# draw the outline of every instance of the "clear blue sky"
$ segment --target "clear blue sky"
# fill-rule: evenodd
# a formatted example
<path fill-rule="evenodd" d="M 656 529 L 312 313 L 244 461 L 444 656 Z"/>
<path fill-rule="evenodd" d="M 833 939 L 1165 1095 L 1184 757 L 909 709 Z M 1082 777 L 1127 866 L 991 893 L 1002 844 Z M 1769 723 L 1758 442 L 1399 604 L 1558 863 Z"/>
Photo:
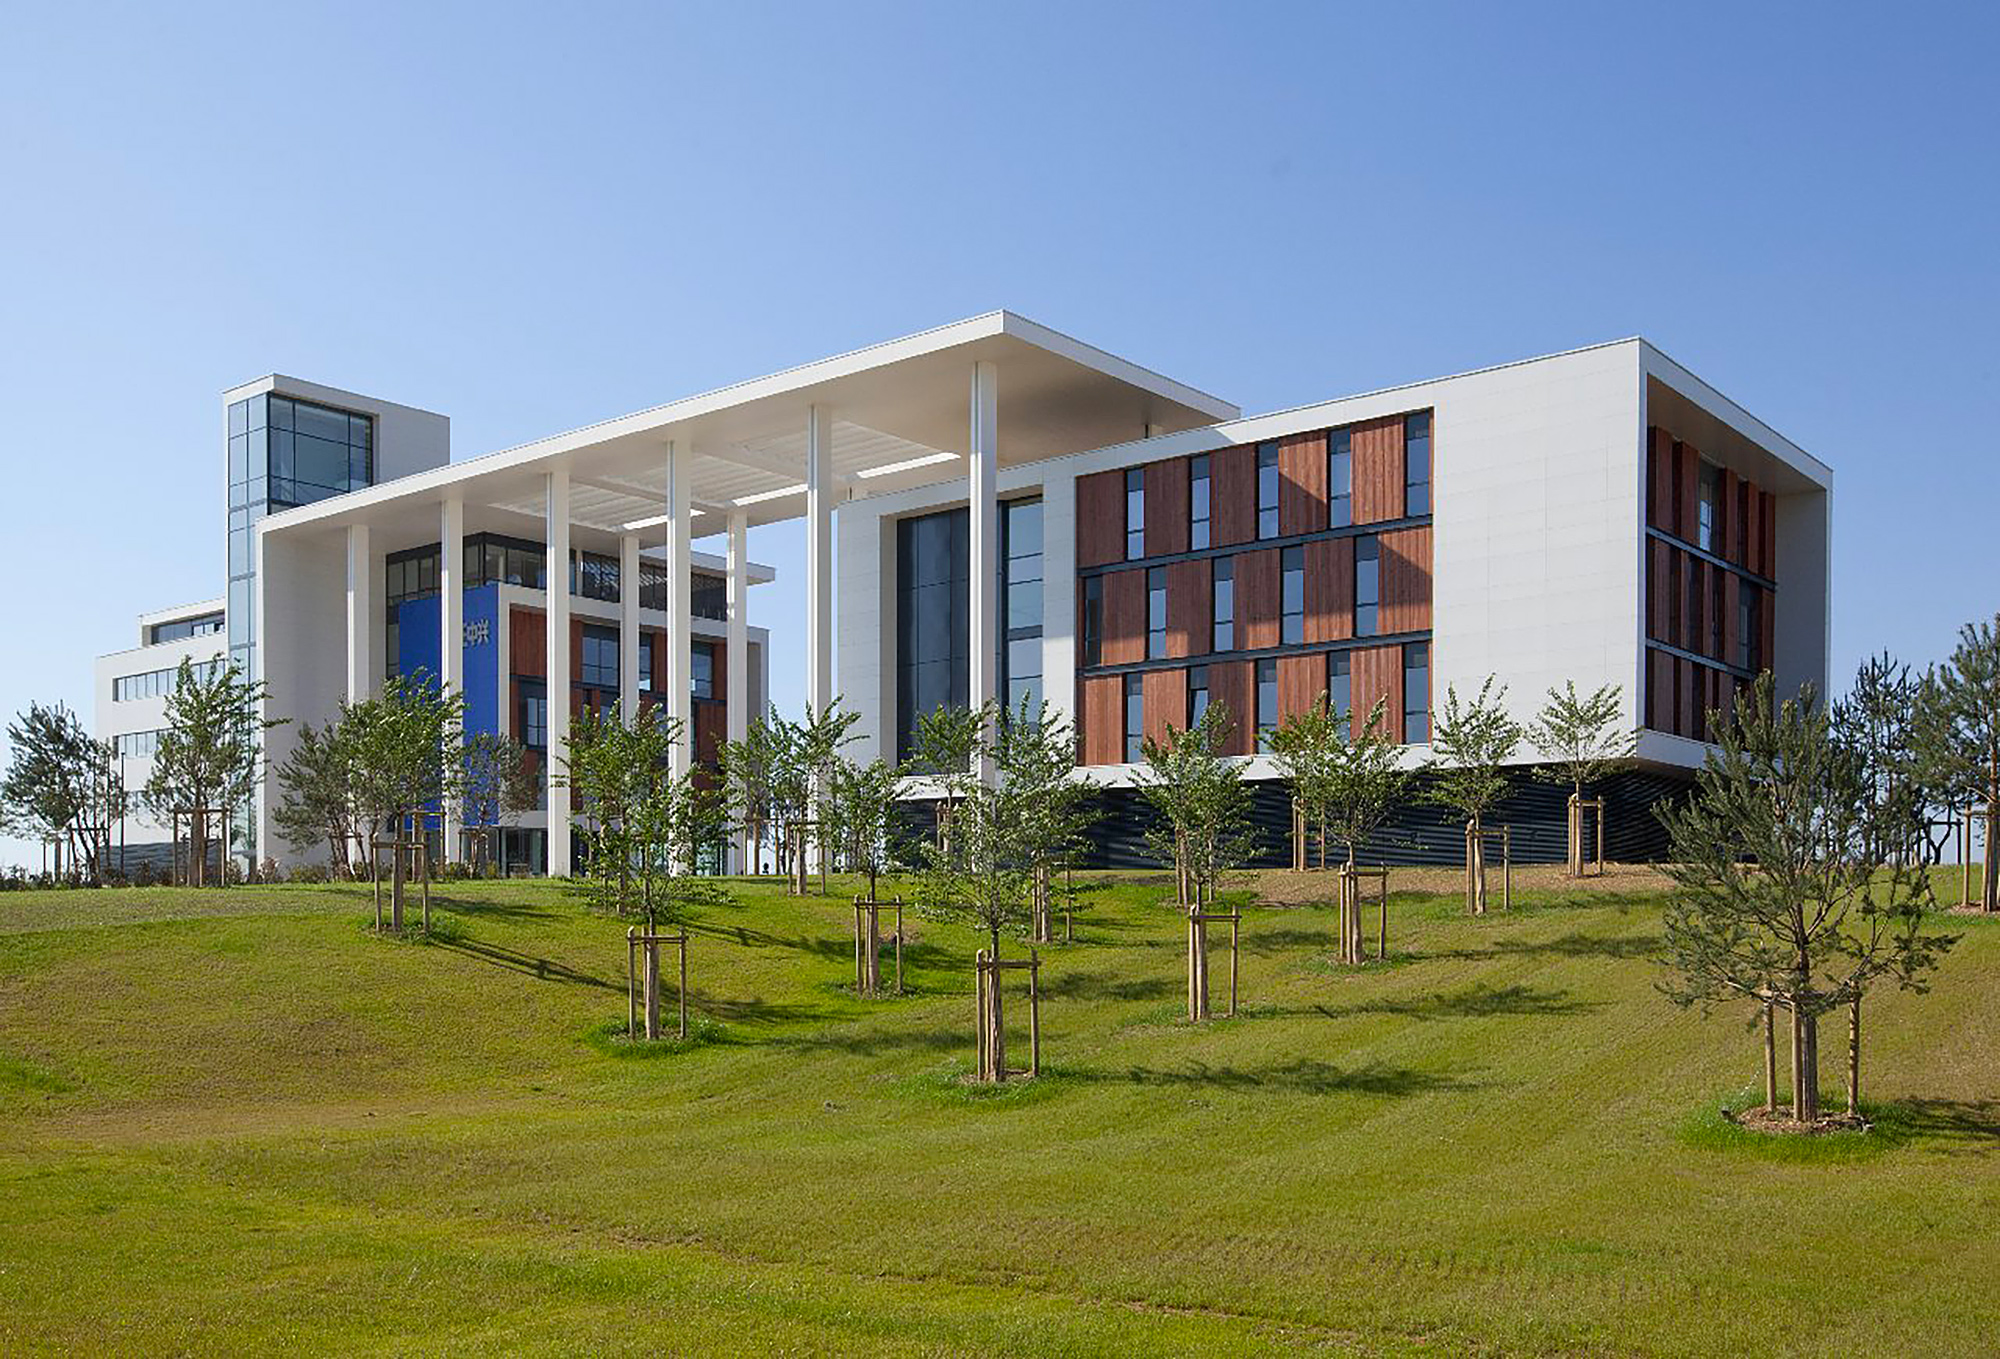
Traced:
<path fill-rule="evenodd" d="M 137 611 L 220 593 L 223 559 L 219 392 L 274 369 L 449 413 L 461 458 L 995 307 L 1008 307 L 1259 411 L 1641 333 L 1835 467 L 1835 674 L 1883 646 L 1915 662 L 1939 657 L 1959 624 L 1996 608 L 1990 549 L 1996 490 L 1996 139 L 1995 8 L 1516 5 L 1057 5 L 308 6 L 15 6 L 0 54 L 0 348 L 8 597 L 0 640 L 0 711 L 59 697 L 88 714 L 91 657 L 130 644 Z M 753 597 L 765 620 L 793 616 L 799 543 L 769 529 L 752 546 L 791 578 Z M 780 645 L 772 670 L 780 702 L 801 702 L 800 665 Z"/>

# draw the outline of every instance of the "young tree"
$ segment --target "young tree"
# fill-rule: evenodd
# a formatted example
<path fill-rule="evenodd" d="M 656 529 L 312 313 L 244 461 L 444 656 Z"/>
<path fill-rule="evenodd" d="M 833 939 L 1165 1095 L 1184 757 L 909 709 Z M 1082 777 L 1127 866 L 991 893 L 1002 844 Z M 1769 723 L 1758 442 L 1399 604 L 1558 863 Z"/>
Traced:
<path fill-rule="evenodd" d="M 747 843 L 750 874 L 761 873 L 761 848 L 776 816 L 776 788 L 784 755 L 784 739 L 774 718 L 760 715 L 748 723 L 743 739 L 725 743 L 721 753 L 721 774 L 740 816 Z"/>
<path fill-rule="evenodd" d="M 0 783 L 0 819 L 12 832 L 52 843 L 56 850 L 56 875 L 101 883 L 110 821 L 115 817 L 120 796 L 113 774 L 111 748 L 92 739 L 75 713 L 61 703 L 45 706 L 34 702 L 8 726 L 9 765 Z"/>
<path fill-rule="evenodd" d="M 1431 743 L 1434 758 L 1429 768 L 1435 779 L 1424 795 L 1432 802 L 1454 809 L 1466 817 L 1467 840 L 1466 867 L 1468 901 L 1474 914 L 1485 914 L 1487 907 L 1487 882 L 1484 840 L 1485 817 L 1506 792 L 1509 784 L 1502 767 L 1518 747 L 1523 731 L 1503 706 L 1506 688 L 1489 676 L 1472 702 L 1462 702 L 1452 685 L 1434 725 Z"/>
<path fill-rule="evenodd" d="M 1364 959 L 1359 891 L 1354 875 L 1360 846 L 1376 833 L 1406 796 L 1409 774 L 1401 766 L 1401 747 L 1387 733 L 1386 700 L 1377 700 L 1359 734 L 1332 743 L 1323 772 L 1316 776 L 1323 788 L 1315 794 L 1317 812 L 1328 833 L 1345 849 L 1345 884 L 1341 897 L 1343 961 L 1359 965 Z M 1387 957 L 1387 905 L 1385 888 L 1378 927 L 1379 955 Z"/>
<path fill-rule="evenodd" d="M 1881 807 L 1881 814 L 1871 819 L 1868 828 L 1872 843 L 1864 848 L 1871 862 L 1881 865 L 1901 858 L 1915 864 L 1928 860 L 1930 816 L 1941 800 L 1926 782 L 1919 752 L 1921 740 L 1917 715 L 1922 686 L 1908 665 L 1897 663 L 1886 652 L 1861 663 L 1847 695 L 1831 707 L 1830 720 L 1834 739 L 1859 762 L 1859 773 L 1870 798 Z"/>
<path fill-rule="evenodd" d="M 559 777 L 574 791 L 573 815 L 588 845 L 588 873 L 581 885 L 594 904 L 623 916 L 634 906 L 633 873 L 638 852 L 632 820 L 632 809 L 671 757 L 670 731 L 679 730 L 655 708 L 647 706 L 628 727 L 615 709 L 582 713 L 570 728 Z"/>
<path fill-rule="evenodd" d="M 318 728 L 302 723 L 291 755 L 274 770 L 280 797 L 272 815 L 280 834 L 293 848 L 303 851 L 323 844 L 327 850 L 330 870 L 343 877 L 352 875 L 350 845 L 358 833 L 356 772 L 349 730 L 337 721 Z"/>
<path fill-rule="evenodd" d="M 1882 866 L 1874 851 L 1903 819 L 1901 807 L 1869 786 L 1862 754 L 1839 739 L 1810 686 L 1796 699 L 1774 704 L 1774 682 L 1767 672 L 1737 704 L 1733 720 L 1713 733 L 1719 748 L 1708 756 L 1691 799 L 1657 809 L 1673 845 L 1667 871 L 1677 884 L 1667 911 L 1665 936 L 1671 976 L 1661 989 L 1683 1007 L 1746 999 L 1762 1008 L 1766 1025 L 1766 1113 L 1775 1117 L 1776 1077 L 1771 1028 L 1773 1010 L 1784 1009 L 1791 1018 L 1792 1120 L 1805 1128 L 1819 1125 L 1817 1020 L 1841 1004 L 1850 1007 L 1850 1114 L 1858 1101 L 1859 999 L 1879 979 L 1917 990 L 1953 939 L 1921 929 L 1929 882 L 1922 866 L 1895 857 Z"/>
<path fill-rule="evenodd" d="M 2000 911 L 2000 615 L 1992 621 L 1964 625 L 1952 657 L 1924 677 L 1917 697 L 1917 754 L 1923 779 L 1958 806 L 1981 808 L 1985 846 L 1980 897 L 1981 908 L 1988 913 Z"/>
<path fill-rule="evenodd" d="M 921 844 L 922 866 L 916 881 L 916 905 L 929 917 L 965 922 L 987 933 L 991 959 L 1000 961 L 1000 933 L 1020 927 L 1028 919 L 1033 879 L 1020 849 L 1027 817 L 1021 794 L 1002 780 L 987 781 L 968 780 L 952 811 L 949 833 Z M 981 1079 L 996 1081 L 1005 1080 L 1004 1035 L 997 995 L 999 971 L 990 974 L 995 998 L 989 1004 L 983 993 L 978 1015 L 986 1028 L 979 1036 L 982 1058 Z"/>
<path fill-rule="evenodd" d="M 1004 717 L 995 730 L 994 758 L 997 778 L 1008 786 L 1020 809 L 1019 851 L 1031 881 L 1033 937 L 1036 942 L 1053 941 L 1054 875 L 1073 853 L 1092 814 L 1089 809 L 1090 787 L 1074 778 L 1076 742 L 1073 726 L 1044 701 L 1032 705 L 1024 694 L 1018 708 Z"/>
<path fill-rule="evenodd" d="M 1561 691 L 1551 687 L 1542 711 L 1527 725 L 1526 736 L 1550 767 L 1537 769 L 1537 777 L 1571 788 L 1567 824 L 1566 872 L 1573 877 L 1583 877 L 1586 855 L 1582 806 L 1588 789 L 1629 763 L 1636 746 L 1637 731 L 1620 727 L 1623 688 L 1615 683 L 1604 685 L 1586 697 L 1578 694 L 1574 681 L 1567 681 Z M 1598 830 L 1600 843 L 1605 832 L 1601 817 Z"/>
<path fill-rule="evenodd" d="M 833 767 L 828 805 L 830 829 L 845 869 L 868 876 L 868 900 L 876 899 L 879 878 L 890 862 L 890 848 L 898 795 L 898 778 L 894 768 L 878 758 L 862 766 L 840 758 Z"/>
<path fill-rule="evenodd" d="M 957 804 L 968 796 L 979 775 L 974 763 L 986 749 L 987 735 L 992 729 L 998 711 L 990 705 L 980 709 L 945 705 L 919 715 L 913 737 L 911 755 L 901 772 L 904 776 L 928 781 L 939 794 L 934 803 L 935 837 L 940 845 L 949 837 L 951 822 Z"/>
<path fill-rule="evenodd" d="M 473 850 L 472 872 L 483 872 L 492 837 L 521 814 L 536 808 L 541 787 L 525 746 L 515 739 L 492 732 L 480 732 L 466 738 L 463 745 L 464 784 L 462 789 L 465 827 L 479 833 L 469 837 Z"/>
<path fill-rule="evenodd" d="M 371 877 L 376 875 L 373 834 L 386 827 L 397 840 L 461 792 L 465 768 L 462 756 L 463 697 L 421 673 L 390 677 L 378 696 L 343 706 L 342 725 L 352 750 L 357 805 L 367 834 Z M 397 872 L 392 875 L 392 929 L 402 929 L 402 889 L 399 851 Z"/>
<path fill-rule="evenodd" d="M 686 725 L 655 707 L 643 709 L 631 730 L 632 777 L 626 791 L 622 845 L 629 848 L 639 882 L 638 906 L 652 933 L 662 924 L 685 924 L 694 908 L 727 903 L 729 894 L 718 877 L 700 872 L 703 855 L 722 840 L 728 821 L 728 793 L 693 767 L 678 776 L 672 772 L 671 752 L 686 739 Z"/>
<path fill-rule="evenodd" d="M 1248 858 L 1256 846 L 1250 817 L 1251 791 L 1243 779 L 1242 762 L 1222 753 L 1234 724 L 1225 704 L 1213 701 L 1193 727 L 1183 732 L 1170 728 L 1165 743 L 1148 738 L 1141 745 L 1145 763 L 1138 786 L 1157 814 L 1157 822 L 1147 830 L 1147 839 L 1154 856 L 1175 869 L 1178 905 L 1190 916 L 1187 936 L 1190 1020 L 1206 1019 L 1209 1012 L 1201 929 L 1192 917 L 1216 903 L 1224 874 Z"/>
<path fill-rule="evenodd" d="M 190 845 L 189 880 L 194 886 L 204 886 L 212 815 L 228 816 L 247 801 L 253 791 L 265 730 L 280 723 L 262 718 L 263 684 L 247 679 L 235 663 L 198 670 L 183 658 L 165 708 L 166 726 L 159 738 L 145 792 L 147 806 L 157 820 L 186 825 Z"/>
<path fill-rule="evenodd" d="M 840 750 L 858 738 L 851 732 L 860 714 L 841 710 L 837 697 L 816 713 L 808 707 L 802 722 L 795 728 L 795 754 L 805 778 L 809 815 L 819 851 L 823 893 L 829 857 L 835 845 L 835 818 L 829 805 L 836 767 L 841 761 Z M 802 889 L 805 869 L 801 866 L 800 885 Z"/>
<path fill-rule="evenodd" d="M 1332 769 L 1348 739 L 1349 715 L 1331 707 L 1329 696 L 1323 691 L 1311 707 L 1285 718 L 1269 735 L 1269 748 L 1277 769 L 1290 783 L 1296 812 L 1294 854 L 1295 864 L 1305 866 L 1307 862 L 1305 836 L 1309 827 L 1319 827 L 1320 867 L 1324 869 Z"/>

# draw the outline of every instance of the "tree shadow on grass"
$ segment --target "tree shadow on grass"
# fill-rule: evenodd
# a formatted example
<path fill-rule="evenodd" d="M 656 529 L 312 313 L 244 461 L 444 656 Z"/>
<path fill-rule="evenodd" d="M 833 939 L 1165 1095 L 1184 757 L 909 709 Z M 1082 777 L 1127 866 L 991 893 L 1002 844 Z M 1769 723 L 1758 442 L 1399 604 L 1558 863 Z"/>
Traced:
<path fill-rule="evenodd" d="M 1333 928 L 1313 929 L 1289 926 L 1268 930 L 1247 926 L 1243 929 L 1240 947 L 1243 952 L 1263 955 L 1305 948 L 1328 948 L 1336 946 L 1337 939 Z M 1226 946 L 1226 932 L 1211 924 L 1210 947 Z"/>
<path fill-rule="evenodd" d="M 1328 1095 L 1351 1093 L 1399 1098 L 1428 1093 L 1472 1091 L 1482 1085 L 1458 1076 L 1372 1062 L 1354 1067 L 1343 1067 L 1316 1059 L 1299 1058 L 1286 1062 L 1251 1068 L 1193 1062 L 1172 1071 L 1134 1066 L 1121 1073 L 1077 1071 L 1072 1073 L 1080 1079 L 1141 1085 L 1202 1087 L 1250 1093 L 1265 1092 Z"/>
<path fill-rule="evenodd" d="M 1913 1097 L 1889 1102 L 1877 1114 L 1878 1124 L 1892 1124 L 1908 1140 L 1922 1139 L 1961 1154 L 1991 1155 L 2000 1152 L 2000 1098 L 1962 1100 L 1922 1097 Z"/>
<path fill-rule="evenodd" d="M 1661 954 L 1662 940 L 1658 935 L 1610 936 L 1572 932 L 1553 939 L 1535 941 L 1503 939 L 1491 940 L 1486 947 L 1448 950 L 1424 949 L 1421 956 L 1441 959 L 1481 961 L 1502 957 L 1554 956 L 1575 958 L 1596 957 L 1615 959 L 1651 959 Z"/>
<path fill-rule="evenodd" d="M 970 1050 L 977 1042 L 970 1020 L 961 1027 L 940 1027 L 925 1029 L 898 1027 L 838 1027 L 805 1034 L 787 1035 L 771 1039 L 771 1045 L 799 1052 L 829 1052 L 855 1056 L 870 1056 L 893 1052 L 935 1052 L 959 1049 Z"/>
<path fill-rule="evenodd" d="M 500 902 L 462 897 L 433 890 L 433 909 L 442 908 L 469 918 L 520 920 L 543 920 L 555 918 L 556 912 L 544 906 L 528 903 Z M 417 894 L 406 889 L 406 911 L 410 902 L 418 900 Z M 385 910 L 388 897 L 388 888 L 384 888 Z"/>
<path fill-rule="evenodd" d="M 768 1001 L 758 997 L 727 997 L 711 994 L 692 984 L 689 991 L 689 1008 L 726 1023 L 745 1025 L 793 1025 L 825 1020 L 831 1017 L 830 1012 L 815 1005 L 791 1002 Z M 663 958 L 662 975 L 663 1004 L 671 1004 L 675 978 L 672 972 L 672 958 Z"/>
<path fill-rule="evenodd" d="M 1602 1002 L 1579 1000 L 1565 989 L 1533 987 L 1518 984 L 1494 989 L 1479 984 L 1459 991 L 1406 998 L 1376 998 L 1334 1008 L 1320 1003 L 1312 1009 L 1332 1020 L 1373 1013 L 1420 1020 L 1537 1015 L 1570 1015 L 1586 1013 L 1602 1008 Z"/>
<path fill-rule="evenodd" d="M 619 982 L 579 971 L 548 959 L 490 943 L 462 937 L 454 938 L 434 935 L 430 941 L 432 946 L 456 952 L 540 980 L 590 986 L 613 991 L 624 989 Z"/>
<path fill-rule="evenodd" d="M 1106 1000 L 1129 1001 L 1156 1000 L 1175 993 L 1181 984 L 1165 977 L 1124 977 L 1109 971 L 1079 971 L 1060 972 L 1043 981 L 1039 987 L 1044 997 L 1069 1000 Z"/>

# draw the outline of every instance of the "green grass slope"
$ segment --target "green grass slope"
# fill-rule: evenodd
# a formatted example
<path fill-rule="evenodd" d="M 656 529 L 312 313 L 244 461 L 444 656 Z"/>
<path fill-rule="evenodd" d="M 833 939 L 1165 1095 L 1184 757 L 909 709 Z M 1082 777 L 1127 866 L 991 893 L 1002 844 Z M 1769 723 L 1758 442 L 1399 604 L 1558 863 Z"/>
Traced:
<path fill-rule="evenodd" d="M 1522 890 L 1516 912 L 1473 922 L 1449 895 L 1398 894 L 1391 964 L 1353 972 L 1331 965 L 1332 913 L 1304 905 L 1247 909 L 1240 1017 L 1191 1027 L 1182 1018 L 1182 934 L 1157 881 L 1124 878 L 1097 894 L 1073 944 L 1044 948 L 1044 1080 L 996 1092 L 971 1088 L 970 933 L 916 921 L 908 997 L 865 1002 L 851 995 L 847 908 L 757 883 L 695 927 L 691 969 L 699 1042 L 642 1054 L 611 1038 L 625 1015 L 622 923 L 589 914 L 551 883 L 441 888 L 436 942 L 373 938 L 366 891 L 339 887 L 0 895 L 0 1352 L 1053 1353 L 1991 1353 L 2000 1330 L 1990 1258 L 2000 1211 L 2000 927 L 1972 919 L 1931 992 L 1871 1003 L 1865 1078 L 1885 1135 L 1779 1147 L 1736 1134 L 1711 1111 L 1749 1098 L 1758 1048 L 1741 1015 L 1683 1015 L 1653 992 L 1660 912 L 1647 896 Z M 1826 1087 L 1838 1085 L 1842 1036 L 1828 1032 Z"/>

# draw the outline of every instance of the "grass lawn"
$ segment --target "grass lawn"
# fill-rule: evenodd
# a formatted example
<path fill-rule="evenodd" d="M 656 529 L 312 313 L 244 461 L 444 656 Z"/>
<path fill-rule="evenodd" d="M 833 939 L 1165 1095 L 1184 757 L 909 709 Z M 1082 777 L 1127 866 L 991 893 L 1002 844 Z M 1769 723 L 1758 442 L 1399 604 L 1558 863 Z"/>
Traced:
<path fill-rule="evenodd" d="M 851 994 L 847 907 L 753 883 L 696 927 L 691 969 L 698 1042 L 650 1052 L 623 1045 L 623 923 L 589 914 L 554 884 L 442 887 L 437 941 L 373 938 L 365 889 L 312 887 L 0 894 L 0 1352 L 1183 1353 L 1990 1354 L 2000 1342 L 2000 923 L 1969 918 L 1931 993 L 1871 1001 L 1864 1075 L 1883 1133 L 1775 1144 L 1734 1133 L 1713 1110 L 1752 1099 L 1759 1049 L 1741 1014 L 1683 1015 L 1656 995 L 1657 891 L 1644 875 L 1570 894 L 1528 871 L 1510 915 L 1465 919 L 1449 876 L 1417 877 L 1392 900 L 1392 961 L 1353 972 L 1331 964 L 1333 915 L 1287 874 L 1256 882 L 1246 917 L 1241 1016 L 1190 1027 L 1182 1015 L 1182 933 L 1156 878 L 1109 879 L 1068 944 L 1044 949 L 1044 1079 L 993 1092 L 962 1084 L 971 1062 L 970 932 L 917 921 L 907 997 L 863 1003 Z M 1828 1026 L 1823 1083 L 1837 1101 L 1845 1029 Z"/>

